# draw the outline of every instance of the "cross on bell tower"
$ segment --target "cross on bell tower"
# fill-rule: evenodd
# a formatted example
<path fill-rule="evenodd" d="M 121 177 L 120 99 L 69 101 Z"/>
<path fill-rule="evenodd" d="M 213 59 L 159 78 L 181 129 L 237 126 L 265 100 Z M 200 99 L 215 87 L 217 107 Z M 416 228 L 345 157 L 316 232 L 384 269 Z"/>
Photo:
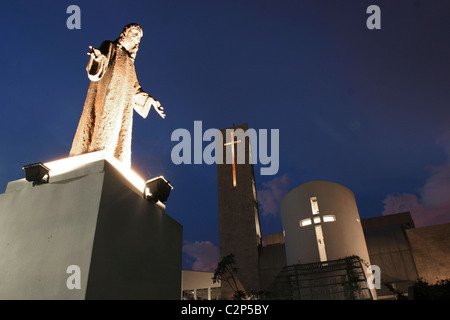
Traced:
<path fill-rule="evenodd" d="M 241 140 L 235 140 L 234 133 L 234 131 L 231 131 L 230 134 L 230 142 L 225 143 L 224 146 L 231 146 L 231 153 L 232 169 L 233 187 L 235 187 L 237 186 L 236 175 L 236 168 L 235 149 L 235 144 L 240 143 L 243 141 Z"/>
<path fill-rule="evenodd" d="M 319 213 L 319 208 L 318 204 L 317 197 L 310 197 L 311 208 L 312 212 L 312 218 L 307 218 L 300 221 L 299 222 L 300 227 L 305 227 L 314 224 L 315 231 L 318 248 L 320 260 L 322 262 L 327 261 L 326 249 L 322 229 L 322 223 L 331 222 L 337 221 L 335 215 L 324 215 L 321 217 Z"/>

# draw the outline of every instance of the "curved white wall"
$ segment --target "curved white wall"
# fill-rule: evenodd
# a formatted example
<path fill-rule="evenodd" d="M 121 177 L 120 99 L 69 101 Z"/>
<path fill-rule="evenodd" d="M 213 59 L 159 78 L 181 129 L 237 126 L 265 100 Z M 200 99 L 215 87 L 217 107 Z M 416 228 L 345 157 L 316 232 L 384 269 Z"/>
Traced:
<path fill-rule="evenodd" d="M 324 181 L 311 181 L 297 187 L 286 195 L 281 204 L 281 211 L 283 227 L 285 234 L 285 240 L 287 264 L 310 263 L 341 258 L 353 255 L 357 255 L 370 265 L 369 257 L 354 194 L 350 189 L 337 183 Z M 319 213 L 313 216 L 311 200 L 312 196 L 317 198 Z M 301 227 L 299 223 L 303 220 L 309 222 L 305 219 L 311 219 L 311 224 Z M 317 243 L 321 232 L 323 236 L 324 247 Z M 329 221 L 324 223 L 324 217 Z"/>

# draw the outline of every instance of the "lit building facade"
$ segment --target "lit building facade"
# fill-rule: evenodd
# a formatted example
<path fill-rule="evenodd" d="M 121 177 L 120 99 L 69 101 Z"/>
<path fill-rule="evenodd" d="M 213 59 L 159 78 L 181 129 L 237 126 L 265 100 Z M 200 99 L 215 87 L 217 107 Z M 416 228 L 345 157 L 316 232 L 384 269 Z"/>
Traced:
<path fill-rule="evenodd" d="M 217 282 L 215 284 L 212 279 L 215 272 L 196 271 L 190 270 L 182 270 L 182 286 L 181 300 L 221 300 L 221 284 Z"/>

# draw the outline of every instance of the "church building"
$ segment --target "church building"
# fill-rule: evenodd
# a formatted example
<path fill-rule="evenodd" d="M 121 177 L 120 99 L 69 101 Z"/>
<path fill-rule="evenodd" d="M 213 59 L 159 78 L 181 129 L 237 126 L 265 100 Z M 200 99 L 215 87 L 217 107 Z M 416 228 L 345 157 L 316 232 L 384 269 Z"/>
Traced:
<path fill-rule="evenodd" d="M 409 213 L 402 213 L 400 218 L 396 215 L 379 217 L 361 220 L 353 192 L 345 186 L 330 181 L 310 181 L 296 187 L 287 194 L 281 203 L 282 233 L 262 235 L 259 220 L 259 214 L 254 172 L 251 156 L 250 138 L 244 134 L 248 129 L 247 123 L 220 130 L 223 136 L 223 162 L 217 164 L 219 219 L 220 257 L 234 254 L 237 271 L 235 275 L 240 289 L 249 294 L 259 292 L 267 299 L 393 299 L 392 293 L 374 280 L 392 285 L 407 294 L 409 286 L 420 277 L 425 276 L 434 281 L 450 277 L 450 260 L 450 224 L 415 229 Z M 232 299 L 234 292 L 224 281 L 221 287 L 221 299 Z M 441 244 L 432 237 L 433 231 L 438 232 L 442 240 Z M 434 264 L 436 277 L 427 264 Z M 372 277 L 378 270 L 380 277 Z M 428 253 L 426 247 L 435 248 Z M 244 156 L 238 157 L 244 151 Z"/>

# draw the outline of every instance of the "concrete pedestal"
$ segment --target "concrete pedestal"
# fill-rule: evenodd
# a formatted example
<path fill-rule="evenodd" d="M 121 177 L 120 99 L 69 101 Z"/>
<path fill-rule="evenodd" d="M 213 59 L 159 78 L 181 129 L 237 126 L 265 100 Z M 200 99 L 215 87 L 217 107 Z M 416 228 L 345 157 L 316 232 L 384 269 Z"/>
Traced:
<path fill-rule="evenodd" d="M 10 182 L 4 194 L 0 194 L 0 299 L 180 299 L 181 286 L 182 226 L 166 214 L 163 206 L 146 201 L 142 196 L 142 190 L 137 187 L 109 160 L 103 158 L 101 153 L 93 160 L 89 160 L 92 155 L 84 155 L 46 164 L 50 169 L 50 183 L 34 186 L 24 179 Z M 64 165 L 64 161 L 72 163 L 72 167 L 65 170 L 51 168 Z M 80 288 L 72 288 L 71 284 L 79 274 Z M 69 265 L 79 267 L 79 273 L 68 270 Z"/>

